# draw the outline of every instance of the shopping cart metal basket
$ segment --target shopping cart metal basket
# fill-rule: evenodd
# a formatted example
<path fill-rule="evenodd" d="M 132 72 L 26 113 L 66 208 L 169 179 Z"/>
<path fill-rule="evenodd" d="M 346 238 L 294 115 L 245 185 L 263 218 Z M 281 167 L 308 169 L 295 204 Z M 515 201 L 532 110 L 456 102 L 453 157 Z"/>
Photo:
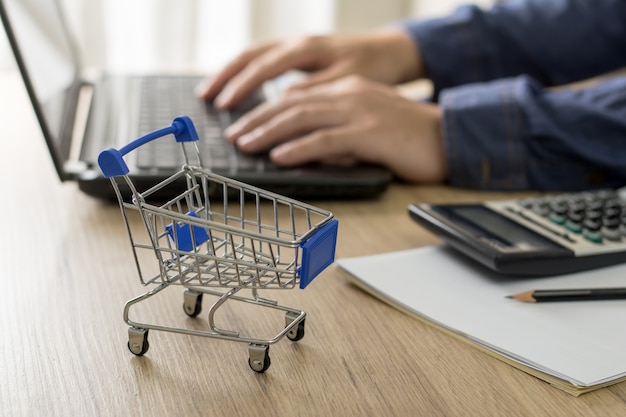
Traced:
<path fill-rule="evenodd" d="M 289 198 L 212 173 L 203 167 L 197 143 L 198 136 L 191 120 L 187 116 L 176 117 L 170 126 L 147 134 L 117 150 L 112 148 L 102 151 L 98 161 L 103 174 L 110 179 L 117 196 L 127 230 L 141 284 L 152 288 L 127 302 L 124 308 L 124 321 L 130 326 L 128 347 L 134 355 L 144 355 L 148 349 L 148 331 L 152 329 L 249 343 L 249 365 L 254 371 L 262 373 L 270 367 L 269 346 L 285 337 L 293 341 L 300 340 L 304 335 L 306 313 L 259 296 L 259 290 L 304 288 L 334 260 L 338 224 L 331 213 Z M 185 162 L 180 171 L 160 183 L 145 190 L 138 190 L 128 174 L 129 170 L 123 156 L 155 139 L 173 136 L 180 146 Z M 216 298 L 208 312 L 208 330 L 135 322 L 129 318 L 130 307 L 151 297 L 172 285 L 183 286 L 183 309 L 189 317 L 197 317 L 201 311 L 203 295 L 208 294 Z M 244 337 L 240 332 L 215 326 L 215 313 L 228 299 L 285 311 L 285 324 L 273 338 Z M 177 181 L 186 181 L 186 190 L 164 201 L 163 197 Z M 139 217 L 141 222 L 133 221 L 132 216 Z M 241 289 L 250 294 L 244 296 Z"/>

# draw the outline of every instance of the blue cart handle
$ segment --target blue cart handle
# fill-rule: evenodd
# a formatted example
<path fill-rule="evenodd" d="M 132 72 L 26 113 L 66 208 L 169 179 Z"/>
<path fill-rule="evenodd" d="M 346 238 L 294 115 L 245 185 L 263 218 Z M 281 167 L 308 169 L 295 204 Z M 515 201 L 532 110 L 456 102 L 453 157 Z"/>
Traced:
<path fill-rule="evenodd" d="M 180 116 L 175 118 L 170 126 L 149 133 L 129 143 L 118 150 L 111 148 L 106 149 L 101 152 L 98 157 L 98 163 L 102 172 L 106 178 L 125 175 L 129 172 L 128 166 L 123 159 L 123 156 L 141 146 L 158 138 L 171 134 L 175 136 L 176 142 L 190 142 L 198 140 L 198 135 L 192 120 L 186 116 Z"/>

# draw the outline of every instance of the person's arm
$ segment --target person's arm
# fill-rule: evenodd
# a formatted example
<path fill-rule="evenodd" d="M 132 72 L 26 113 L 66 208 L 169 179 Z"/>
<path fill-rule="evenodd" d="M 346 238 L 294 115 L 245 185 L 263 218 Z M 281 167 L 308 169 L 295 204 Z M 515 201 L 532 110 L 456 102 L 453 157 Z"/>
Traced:
<path fill-rule="evenodd" d="M 598 75 L 621 67 L 626 66 L 626 0 L 510 0 L 496 5 L 487 11 L 474 6 L 463 6 L 445 18 L 404 22 L 402 26 L 412 38 L 423 61 L 429 78 L 434 82 L 436 92 L 447 87 L 527 74 L 547 86 L 561 85 Z"/>
<path fill-rule="evenodd" d="M 618 77 L 582 89 L 546 90 L 537 81 L 525 76 L 446 89 L 441 93 L 440 104 L 443 111 L 442 123 L 448 170 L 448 180 L 452 186 L 491 189 L 521 190 L 528 189 L 551 190 L 576 190 L 619 187 L 626 185 L 626 76 Z"/>

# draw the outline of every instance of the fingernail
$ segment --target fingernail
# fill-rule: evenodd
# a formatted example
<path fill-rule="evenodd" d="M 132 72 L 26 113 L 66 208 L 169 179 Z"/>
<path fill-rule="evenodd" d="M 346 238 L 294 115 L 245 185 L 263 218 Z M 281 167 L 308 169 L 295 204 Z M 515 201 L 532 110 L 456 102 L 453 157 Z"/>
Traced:
<path fill-rule="evenodd" d="M 272 161 L 280 163 L 281 162 L 287 157 L 289 151 L 289 147 L 287 146 L 277 146 L 270 151 L 270 157 Z"/>
<path fill-rule="evenodd" d="M 234 123 L 226 128 L 224 132 L 226 136 L 230 138 L 231 137 L 236 136 L 240 131 L 240 125 L 236 123 Z"/>
<path fill-rule="evenodd" d="M 223 108 L 228 106 L 232 100 L 233 93 L 232 89 L 228 88 L 226 88 L 218 95 L 215 101 L 215 103 L 218 107 Z"/>
<path fill-rule="evenodd" d="M 199 97 L 203 97 L 208 89 L 210 82 L 206 80 L 204 80 L 195 86 L 194 90 L 193 90 L 195 95 Z"/>
<path fill-rule="evenodd" d="M 249 143 L 253 142 L 258 135 L 256 135 L 254 131 L 249 133 L 248 133 L 241 136 L 237 139 L 237 143 L 239 146 L 246 147 Z"/>

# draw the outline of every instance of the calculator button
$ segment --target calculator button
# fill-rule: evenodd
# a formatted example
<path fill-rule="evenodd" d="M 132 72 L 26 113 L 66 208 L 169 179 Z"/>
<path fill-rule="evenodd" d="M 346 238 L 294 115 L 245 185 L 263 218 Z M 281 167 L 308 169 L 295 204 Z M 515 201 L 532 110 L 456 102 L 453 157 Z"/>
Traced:
<path fill-rule="evenodd" d="M 619 217 L 621 214 L 621 208 L 619 207 L 606 207 L 604 210 L 604 217 L 610 218 Z"/>
<path fill-rule="evenodd" d="M 584 214 L 585 218 L 593 220 L 597 220 L 603 217 L 603 212 L 599 210 L 594 210 L 590 209 L 584 212 L 586 213 Z"/>
<path fill-rule="evenodd" d="M 564 226 L 569 230 L 574 233 L 581 233 L 582 231 L 583 230 L 581 225 L 580 224 L 569 221 L 567 221 Z"/>
<path fill-rule="evenodd" d="M 601 222 L 596 220 L 588 218 L 584 220 L 583 225 L 586 229 L 593 231 L 597 231 L 601 229 Z"/>
<path fill-rule="evenodd" d="M 587 202 L 587 209 L 591 211 L 598 211 L 598 212 L 602 210 L 604 206 L 604 201 L 600 200 L 591 200 Z"/>
<path fill-rule="evenodd" d="M 549 204 L 551 210 L 555 213 L 561 215 L 565 214 L 568 210 L 568 206 L 567 203 L 561 200 L 555 200 Z"/>
<path fill-rule="evenodd" d="M 611 208 L 619 208 L 620 206 L 620 201 L 616 199 L 612 198 L 605 201 L 604 206 L 605 210 Z"/>
<path fill-rule="evenodd" d="M 615 191 L 611 190 L 600 190 L 596 192 L 596 198 L 607 200 L 613 198 L 615 198 L 616 194 Z"/>
<path fill-rule="evenodd" d="M 601 234 L 593 232 L 585 232 L 583 235 L 585 239 L 589 241 L 594 243 L 598 243 L 598 244 L 603 242 L 603 238 Z"/>
<path fill-rule="evenodd" d="M 518 204 L 524 208 L 529 209 L 529 210 L 533 208 L 532 207 L 534 203 L 534 199 L 530 198 L 526 198 L 528 199 L 524 199 L 518 200 Z"/>
<path fill-rule="evenodd" d="M 568 205 L 569 212 L 576 213 L 581 213 L 585 211 L 587 207 L 585 203 L 581 201 L 573 201 Z"/>
<path fill-rule="evenodd" d="M 583 213 L 574 211 L 569 211 L 567 214 L 568 219 L 573 222 L 576 223 L 580 223 L 584 218 L 584 217 Z"/>
<path fill-rule="evenodd" d="M 602 225 L 607 228 L 615 228 L 619 227 L 620 223 L 620 219 L 618 218 L 610 218 L 604 217 L 602 220 Z"/>
<path fill-rule="evenodd" d="M 533 211 L 540 216 L 544 217 L 548 215 L 550 213 L 550 209 L 548 205 L 544 202 L 540 202 L 533 205 L 532 208 Z"/>
<path fill-rule="evenodd" d="M 602 234 L 605 239 L 613 241 L 620 241 L 621 239 L 621 234 L 619 229 L 613 228 L 603 228 L 602 230 Z"/>
<path fill-rule="evenodd" d="M 548 218 L 549 220 L 554 223 L 559 225 L 563 225 L 566 221 L 566 218 L 558 214 L 553 213 L 548 216 Z"/>

